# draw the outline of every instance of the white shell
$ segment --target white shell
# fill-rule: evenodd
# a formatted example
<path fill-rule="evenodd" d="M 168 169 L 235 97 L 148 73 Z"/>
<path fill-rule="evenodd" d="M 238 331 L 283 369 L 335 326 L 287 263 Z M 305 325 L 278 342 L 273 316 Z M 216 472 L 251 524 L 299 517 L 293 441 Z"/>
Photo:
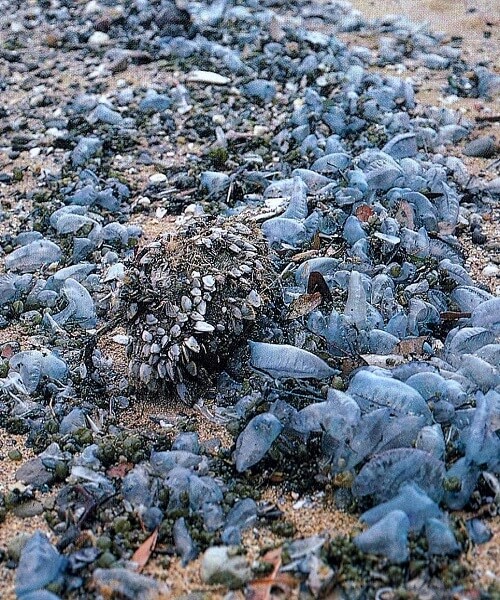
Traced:
<path fill-rule="evenodd" d="M 139 376 L 142 381 L 148 382 L 151 376 L 152 370 L 151 366 L 149 364 L 145 363 L 141 363 L 140 369 L 139 372 Z"/>
<path fill-rule="evenodd" d="M 193 70 L 188 74 L 187 79 L 188 81 L 195 82 L 211 84 L 216 85 L 225 85 L 229 83 L 230 79 L 217 73 L 209 71 L 201 70 Z"/>
<path fill-rule="evenodd" d="M 192 308 L 192 301 L 189 297 L 185 296 L 182 296 L 181 301 L 181 305 L 182 309 L 186 312 L 189 312 Z"/>
<path fill-rule="evenodd" d="M 206 313 L 207 304 L 206 301 L 202 300 L 197 304 L 197 312 L 202 315 L 204 316 Z"/>
<path fill-rule="evenodd" d="M 262 303 L 262 300 L 259 294 L 254 290 L 252 290 L 248 295 L 246 299 L 247 303 L 252 306 L 256 308 L 260 307 Z"/>
<path fill-rule="evenodd" d="M 215 278 L 211 275 L 207 275 L 202 278 L 202 281 L 205 288 L 206 289 L 214 289 L 216 284 Z"/>
<path fill-rule="evenodd" d="M 179 345 L 178 344 L 174 344 L 168 349 L 168 354 L 170 358 L 175 359 L 179 357 L 180 355 L 181 350 Z"/>
<path fill-rule="evenodd" d="M 161 360 L 158 364 L 157 368 L 158 374 L 161 379 L 164 379 L 167 373 L 166 365 L 164 360 Z"/>
<path fill-rule="evenodd" d="M 237 267 L 233 267 L 229 272 L 233 277 L 238 278 L 242 276 L 243 275 L 242 271 L 238 268 Z"/>
<path fill-rule="evenodd" d="M 209 333 L 214 331 L 214 326 L 210 324 L 205 321 L 196 321 L 194 328 L 196 331 L 205 333 Z"/>
<path fill-rule="evenodd" d="M 200 350 L 200 346 L 197 341 L 193 336 L 188 337 L 184 342 L 187 347 L 194 352 L 199 352 Z"/>
<path fill-rule="evenodd" d="M 171 328 L 170 331 L 170 335 L 175 338 L 176 337 L 178 337 L 181 333 L 181 328 L 178 324 L 174 324 Z M 162 338 L 162 345 L 164 343 Z"/>

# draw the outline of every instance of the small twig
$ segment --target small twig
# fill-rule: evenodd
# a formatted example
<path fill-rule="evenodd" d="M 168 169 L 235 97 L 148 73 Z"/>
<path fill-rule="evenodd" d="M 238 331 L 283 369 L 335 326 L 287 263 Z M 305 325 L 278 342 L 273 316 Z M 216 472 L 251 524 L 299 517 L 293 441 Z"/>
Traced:
<path fill-rule="evenodd" d="M 470 318 L 471 316 L 471 312 L 467 312 L 463 311 L 462 312 L 456 311 L 446 311 L 440 313 L 440 317 L 444 320 L 457 320 L 463 318 Z"/>
<path fill-rule="evenodd" d="M 499 165 L 500 167 L 500 158 L 493 160 L 489 165 L 487 165 L 486 169 L 489 170 L 497 168 Z"/>
<path fill-rule="evenodd" d="M 213 423 L 218 424 L 223 424 L 229 421 L 223 417 L 217 416 L 213 414 L 203 405 L 198 402 L 192 406 L 201 413 L 200 414 Z"/>
<path fill-rule="evenodd" d="M 120 321 L 122 317 L 115 317 L 106 323 L 98 329 L 96 331 L 94 335 L 97 338 L 106 333 L 115 329 L 120 323 Z"/>
<path fill-rule="evenodd" d="M 479 115 L 481 116 L 476 116 L 476 121 L 481 122 L 492 122 L 490 123 L 500 122 L 500 115 Z"/>
<path fill-rule="evenodd" d="M 230 183 L 227 194 L 226 199 L 226 204 L 228 204 L 229 206 L 230 199 L 232 195 L 234 185 L 234 181 L 233 179 Z"/>

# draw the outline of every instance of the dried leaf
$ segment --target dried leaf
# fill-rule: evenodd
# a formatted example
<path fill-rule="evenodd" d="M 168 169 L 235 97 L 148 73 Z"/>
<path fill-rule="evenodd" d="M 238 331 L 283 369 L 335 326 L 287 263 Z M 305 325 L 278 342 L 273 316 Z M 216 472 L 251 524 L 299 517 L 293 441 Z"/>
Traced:
<path fill-rule="evenodd" d="M 310 313 L 322 303 L 322 296 L 320 292 L 316 292 L 312 294 L 307 293 L 295 299 L 290 305 L 289 310 L 286 316 L 286 319 L 291 320 L 304 316 Z"/>
<path fill-rule="evenodd" d="M 360 367 L 368 366 L 368 362 L 361 356 L 360 355 L 356 356 L 349 356 L 341 359 L 341 371 L 343 376 L 346 377 L 350 375 L 354 370 Z"/>
<path fill-rule="evenodd" d="M 108 477 L 121 479 L 134 467 L 133 463 L 125 462 L 127 463 L 120 463 L 109 468 L 106 473 Z"/>
<path fill-rule="evenodd" d="M 370 206 L 366 204 L 361 204 L 363 205 L 358 206 L 355 212 L 356 217 L 362 222 L 366 222 L 373 216 L 374 212 L 373 208 Z"/>
<path fill-rule="evenodd" d="M 404 356 L 400 354 L 390 354 L 386 355 L 372 354 L 361 354 L 362 357 L 366 362 L 369 366 L 376 366 L 382 368 L 392 368 L 405 362 Z"/>
<path fill-rule="evenodd" d="M 296 254 L 291 257 L 292 262 L 302 262 L 311 258 L 317 257 L 318 253 L 316 250 L 306 250 L 308 251 L 301 252 Z"/>
<path fill-rule="evenodd" d="M 319 235 L 320 234 L 315 234 L 312 240 L 311 244 L 311 248 L 315 250 L 319 250 L 321 246 L 321 239 Z"/>
<path fill-rule="evenodd" d="M 324 302 L 332 301 L 332 296 L 329 288 L 322 274 L 318 271 L 314 271 L 310 273 L 308 280 L 307 291 L 308 294 L 312 294 L 318 291 L 321 295 Z"/>
<path fill-rule="evenodd" d="M 451 311 L 440 312 L 440 316 L 442 320 L 446 320 L 450 321 L 457 320 L 463 318 L 470 318 L 471 316 L 471 312 Z"/>
<path fill-rule="evenodd" d="M 158 527 L 153 532 L 138 548 L 134 553 L 131 560 L 137 565 L 135 570 L 140 573 L 147 563 L 156 545 L 157 540 L 158 536 Z"/>
<path fill-rule="evenodd" d="M 423 355 L 423 344 L 428 340 L 427 336 L 419 336 L 417 337 L 409 338 L 401 340 L 394 348 L 394 352 L 402 354 L 403 356 L 414 355 Z"/>
<path fill-rule="evenodd" d="M 500 115 L 485 115 L 483 116 L 478 116 L 476 117 L 476 121 L 483 122 L 492 122 L 490 123 L 500 122 Z"/>
<path fill-rule="evenodd" d="M 251 581 L 248 588 L 247 600 L 272 600 L 272 588 L 280 588 L 288 597 L 291 590 L 296 584 L 295 579 L 290 574 L 278 572 L 282 563 L 281 559 L 282 547 L 267 551 L 262 560 L 273 565 L 273 570 L 265 577 Z"/>

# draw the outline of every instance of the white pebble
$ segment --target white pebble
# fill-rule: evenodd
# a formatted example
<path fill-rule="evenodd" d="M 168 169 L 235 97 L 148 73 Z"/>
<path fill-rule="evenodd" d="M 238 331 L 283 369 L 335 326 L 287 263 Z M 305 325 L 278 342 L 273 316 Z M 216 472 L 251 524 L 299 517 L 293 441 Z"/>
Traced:
<path fill-rule="evenodd" d="M 109 35 L 103 32 L 96 31 L 89 37 L 88 42 L 89 45 L 97 48 L 98 47 L 103 46 L 109 44 L 110 40 Z"/>
<path fill-rule="evenodd" d="M 99 3 L 94 0 L 90 0 L 85 7 L 85 13 L 88 14 L 99 12 L 103 9 L 102 8 Z"/>
<path fill-rule="evenodd" d="M 149 181 L 154 184 L 159 184 L 163 183 L 167 181 L 167 177 L 165 174 L 161 173 L 154 173 L 149 177 Z"/>
<path fill-rule="evenodd" d="M 491 263 L 484 267 L 482 271 L 482 275 L 486 277 L 493 277 L 498 276 L 500 272 L 500 268 L 499 267 Z"/>
<path fill-rule="evenodd" d="M 195 70 L 188 74 L 187 81 L 204 83 L 218 85 L 225 85 L 231 82 L 229 78 L 210 71 L 199 70 Z"/>
<path fill-rule="evenodd" d="M 195 330 L 199 332 L 204 332 L 208 333 L 213 332 L 215 328 L 210 324 L 204 321 L 196 321 L 194 327 Z"/>
<path fill-rule="evenodd" d="M 256 137 L 261 137 L 268 133 L 268 128 L 265 126 L 259 125 L 255 125 L 253 131 L 253 135 Z"/>

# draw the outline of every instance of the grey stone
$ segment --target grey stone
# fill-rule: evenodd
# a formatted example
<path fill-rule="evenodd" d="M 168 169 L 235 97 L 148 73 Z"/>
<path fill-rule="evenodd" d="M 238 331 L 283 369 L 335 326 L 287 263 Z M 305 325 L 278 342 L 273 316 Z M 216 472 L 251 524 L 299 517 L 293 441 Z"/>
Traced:
<path fill-rule="evenodd" d="M 31 537 L 29 533 L 25 532 L 21 532 L 9 541 L 7 545 L 7 555 L 14 561 L 18 562 L 20 556 L 23 549 L 27 542 Z"/>
<path fill-rule="evenodd" d="M 40 458 L 35 458 L 22 465 L 16 472 L 16 480 L 21 481 L 26 484 L 36 487 L 41 487 L 50 484 L 54 479 L 54 475 L 45 468 Z"/>
<path fill-rule="evenodd" d="M 21 518 L 28 518 L 42 514 L 44 510 L 43 505 L 39 502 L 35 500 L 28 500 L 28 501 L 18 505 L 14 507 L 13 512 L 15 515 Z"/>
<path fill-rule="evenodd" d="M 484 136 L 471 141 L 466 145 L 463 150 L 463 154 L 467 156 L 476 157 L 490 158 L 494 155 L 496 150 L 496 146 L 494 138 L 490 136 Z"/>

